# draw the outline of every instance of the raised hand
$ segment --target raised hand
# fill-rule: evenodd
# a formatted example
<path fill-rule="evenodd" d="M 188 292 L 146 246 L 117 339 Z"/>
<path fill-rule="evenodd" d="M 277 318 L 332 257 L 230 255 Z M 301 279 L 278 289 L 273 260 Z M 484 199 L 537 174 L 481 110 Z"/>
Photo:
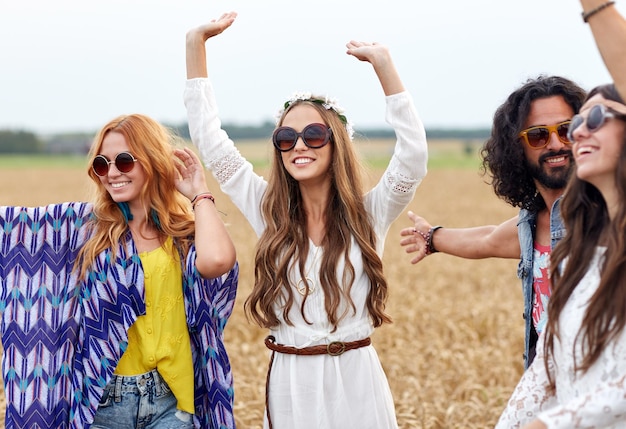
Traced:
<path fill-rule="evenodd" d="M 198 78 L 208 77 L 206 61 L 206 52 L 205 43 L 210 38 L 220 34 L 225 30 L 231 26 L 237 16 L 237 12 L 227 12 L 218 18 L 188 31 L 186 35 L 186 59 L 187 79 Z"/>
<path fill-rule="evenodd" d="M 352 40 L 346 44 L 347 49 L 347 54 L 351 55 L 362 61 L 367 61 L 374 65 L 382 61 L 390 61 L 391 59 L 389 51 L 387 47 L 381 44 L 374 42 L 366 42 Z"/>
<path fill-rule="evenodd" d="M 204 167 L 195 153 L 188 148 L 174 150 L 174 155 L 176 159 L 176 164 L 179 174 L 175 184 L 177 190 L 191 200 L 198 194 L 208 192 Z"/>
<path fill-rule="evenodd" d="M 230 27 L 235 20 L 237 16 L 237 12 L 227 12 L 218 18 L 212 20 L 205 24 L 199 26 L 191 30 L 187 33 L 188 37 L 192 33 L 196 36 L 200 36 L 204 42 L 210 38 L 220 34 L 229 27 Z"/>
<path fill-rule="evenodd" d="M 396 70 L 389 51 L 386 46 L 375 42 L 366 42 L 352 40 L 346 44 L 347 50 L 347 54 L 353 56 L 361 61 L 369 62 L 374 68 L 383 89 L 385 95 L 391 95 L 402 92 L 405 90 L 401 80 Z"/>

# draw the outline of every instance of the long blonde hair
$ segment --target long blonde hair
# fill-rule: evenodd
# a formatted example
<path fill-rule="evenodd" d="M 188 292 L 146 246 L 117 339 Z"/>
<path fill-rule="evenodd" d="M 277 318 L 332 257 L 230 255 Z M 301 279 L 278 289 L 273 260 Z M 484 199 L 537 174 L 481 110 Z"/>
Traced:
<path fill-rule="evenodd" d="M 329 201 L 325 214 L 325 235 L 322 241 L 323 254 L 319 276 L 321 285 L 325 295 L 325 307 L 330 323 L 336 328 L 341 319 L 346 316 L 346 310 L 340 314 L 340 303 L 345 299 L 352 311 L 357 311 L 349 294 L 355 279 L 355 270 L 349 258 L 351 237 L 354 237 L 362 253 L 364 269 L 371 282 L 367 302 L 368 311 L 375 327 L 392 320 L 384 312 L 388 290 L 381 259 L 376 251 L 377 238 L 369 216 L 365 209 L 361 166 L 353 144 L 346 129 L 346 125 L 334 110 L 325 108 L 321 102 L 297 100 L 290 104 L 282 114 L 277 126 L 281 126 L 285 116 L 295 106 L 305 104 L 315 108 L 332 131 L 332 163 L 328 172 L 331 177 L 331 185 Z M 269 328 L 280 324 L 273 307 L 278 302 L 284 302 L 282 317 L 290 325 L 289 311 L 294 302 L 294 293 L 289 280 L 289 270 L 293 261 L 297 261 L 300 274 L 305 279 L 304 264 L 307 258 L 309 243 L 306 227 L 307 221 L 298 182 L 290 176 L 283 164 L 280 152 L 275 150 L 267 189 L 264 195 L 261 208 L 266 227 L 257 245 L 255 260 L 255 284 L 252 292 L 245 302 L 246 313 L 260 326 Z M 345 265 L 340 284 L 337 279 L 337 267 L 342 255 Z M 300 310 L 305 321 L 304 306 L 306 296 Z"/>
<path fill-rule="evenodd" d="M 111 132 L 119 133 L 124 136 L 130 151 L 144 170 L 146 178 L 140 197 L 144 201 L 149 201 L 150 205 L 144 214 L 158 232 L 162 244 L 168 236 L 174 238 L 175 247 L 182 257 L 186 257 L 195 229 L 194 222 L 188 200 L 175 189 L 175 180 L 178 174 L 173 157 L 174 135 L 163 126 L 149 117 L 137 114 L 119 116 L 108 123 L 98 132 L 90 149 L 88 174 L 95 185 L 93 201 L 93 217 L 90 226 L 93 230 L 91 236 L 79 253 L 75 268 L 81 277 L 85 275 L 98 254 L 110 247 L 115 257 L 120 241 L 126 242 L 127 221 L 120 207 L 112 198 L 91 168 L 94 158 L 100 153 L 104 138 Z"/>

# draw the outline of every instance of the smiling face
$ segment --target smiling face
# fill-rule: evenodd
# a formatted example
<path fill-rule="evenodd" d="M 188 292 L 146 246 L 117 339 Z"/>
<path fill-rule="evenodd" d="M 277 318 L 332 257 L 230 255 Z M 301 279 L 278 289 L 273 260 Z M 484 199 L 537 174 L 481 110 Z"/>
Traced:
<path fill-rule="evenodd" d="M 573 150 L 577 166 L 577 176 L 581 179 L 591 183 L 605 195 L 615 189 L 616 171 L 621 160 L 621 154 L 623 149 L 624 137 L 626 130 L 626 122 L 614 117 L 607 117 L 602 125 L 592 132 L 588 128 L 586 122 L 574 130 L 573 135 L 575 142 Z M 604 98 L 601 94 L 596 94 L 585 103 L 579 113 L 586 121 L 590 111 L 596 105 L 603 104 L 610 109 L 614 107 L 618 109 L 626 109 L 626 106 Z"/>
<path fill-rule="evenodd" d="M 527 166 L 538 188 L 549 189 L 564 189 L 572 168 L 572 146 L 561 141 L 555 133 L 551 133 L 547 146 L 540 149 L 533 149 L 523 142 L 519 141 L 524 147 L 525 158 Z M 574 114 L 573 110 L 562 96 L 553 96 L 533 100 L 528 116 L 524 125 L 524 129 L 536 126 L 554 125 L 571 119 Z"/>
<path fill-rule="evenodd" d="M 115 202 L 128 202 L 131 207 L 139 205 L 140 201 L 141 190 L 146 181 L 145 173 L 140 161 L 134 163 L 134 167 L 128 173 L 123 173 L 118 170 L 114 162 L 110 164 L 108 172 L 106 175 L 99 177 L 100 182 L 111 196 Z M 104 138 L 100 150 L 98 154 L 104 156 L 109 160 L 114 161 L 117 155 L 122 152 L 128 152 L 132 153 L 124 136 L 120 133 L 111 131 Z"/>
<path fill-rule="evenodd" d="M 298 138 L 295 146 L 292 150 L 285 152 L 281 152 L 281 156 L 283 164 L 289 175 L 301 184 L 328 183 L 330 182 L 329 170 L 332 162 L 333 146 L 332 140 L 327 144 L 321 148 L 315 149 L 310 148 L 303 143 L 302 138 Z M 314 123 L 325 123 L 323 119 L 317 110 L 311 106 L 305 104 L 301 104 L 293 107 L 285 116 L 281 125 L 287 127 L 291 127 L 297 132 L 301 132 L 308 125 Z"/>

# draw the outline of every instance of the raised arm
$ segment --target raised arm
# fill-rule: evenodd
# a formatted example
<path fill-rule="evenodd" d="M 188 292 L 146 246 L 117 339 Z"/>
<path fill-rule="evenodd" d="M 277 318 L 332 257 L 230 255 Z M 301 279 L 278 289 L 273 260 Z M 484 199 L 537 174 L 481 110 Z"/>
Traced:
<path fill-rule="evenodd" d="M 401 232 L 402 239 L 400 243 L 407 253 L 416 253 L 410 263 L 415 264 L 421 260 L 427 255 L 426 248 L 426 241 L 431 233 L 431 248 L 438 252 L 469 259 L 481 259 L 493 257 L 519 259 L 521 253 L 517 231 L 518 216 L 514 217 L 498 225 L 491 225 L 466 228 L 440 228 L 432 231 L 432 225 L 423 218 L 409 211 L 408 216 L 415 223 L 413 227 L 404 228 Z"/>
<path fill-rule="evenodd" d="M 352 55 L 362 61 L 366 61 L 372 64 L 386 96 L 396 94 L 404 91 L 405 89 L 393 62 L 389 51 L 386 46 L 376 43 L 361 42 L 353 40 L 346 44 L 348 49 L 347 54 Z"/>
<path fill-rule="evenodd" d="M 243 157 L 222 127 L 217 103 L 212 83 L 208 80 L 206 43 L 208 39 L 221 33 L 232 25 L 237 15 L 233 12 L 223 14 L 220 18 L 189 30 L 186 37 L 186 61 L 188 78 L 185 85 L 184 98 L 191 140 L 198 149 L 205 167 L 209 169 L 219 184 L 221 189 L 244 214 L 259 236 L 265 227 L 260 208 L 260 201 L 267 186 L 265 180 L 253 171 L 253 166 Z"/>
<path fill-rule="evenodd" d="M 232 25 L 237 15 L 234 11 L 223 14 L 220 18 L 213 20 L 206 24 L 200 26 L 188 31 L 186 37 L 186 58 L 187 78 L 190 79 L 204 77 L 208 77 L 206 57 L 206 49 L 205 44 L 208 39 L 219 34 Z"/>
<path fill-rule="evenodd" d="M 597 12 L 592 14 L 588 19 L 588 23 L 590 27 L 596 43 L 605 64 L 622 98 L 626 99 L 626 21 L 612 4 L 603 8 L 603 5 L 607 4 L 607 0 L 582 0 L 580 1 L 584 14 L 602 8 Z"/>

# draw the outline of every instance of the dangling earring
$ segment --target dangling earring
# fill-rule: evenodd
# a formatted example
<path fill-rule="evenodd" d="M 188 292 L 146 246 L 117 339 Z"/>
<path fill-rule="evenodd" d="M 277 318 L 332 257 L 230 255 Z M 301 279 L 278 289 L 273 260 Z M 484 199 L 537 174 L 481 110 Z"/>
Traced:
<path fill-rule="evenodd" d="M 161 230 L 161 224 L 157 213 L 155 209 L 151 207 L 150 214 L 153 222 L 157 228 L 157 229 Z"/>
<path fill-rule="evenodd" d="M 133 220 L 133 216 L 130 210 L 129 205 L 126 201 L 121 203 L 116 203 L 122 212 L 123 216 L 127 224 L 130 220 Z"/>

